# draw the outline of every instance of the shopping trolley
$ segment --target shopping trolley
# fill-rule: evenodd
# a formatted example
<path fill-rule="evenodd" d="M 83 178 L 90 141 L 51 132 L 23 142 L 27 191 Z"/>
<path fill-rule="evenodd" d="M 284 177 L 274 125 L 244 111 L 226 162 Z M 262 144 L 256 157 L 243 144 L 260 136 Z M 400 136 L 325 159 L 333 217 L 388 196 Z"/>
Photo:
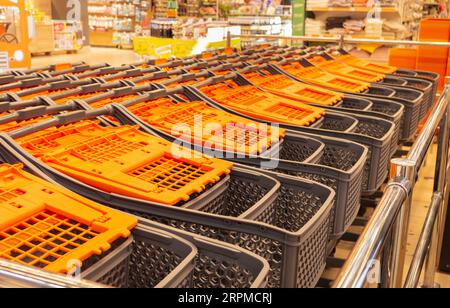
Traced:
<path fill-rule="evenodd" d="M 330 228 L 329 221 L 335 193 L 325 186 L 296 178 L 275 174 L 270 176 L 255 170 L 236 166 L 230 175 L 230 185 L 224 186 L 225 190 L 220 196 L 213 196 L 209 193 L 203 193 L 190 202 L 204 202 L 203 211 L 163 205 L 113 194 L 107 194 L 88 185 L 79 182 L 57 171 L 26 153 L 13 139 L 27 133 L 26 129 L 7 136 L 3 135 L 2 140 L 16 151 L 20 152 L 26 163 L 32 164 L 65 186 L 89 198 L 118 208 L 192 232 L 231 243 L 251 250 L 268 260 L 271 265 L 271 271 L 269 277 L 269 287 L 314 287 L 325 267 L 325 259 Z M 70 115 L 58 115 L 54 120 L 47 122 L 45 126 L 67 124 L 79 120 L 99 116 L 98 110 L 89 113 L 80 112 Z"/>
<path fill-rule="evenodd" d="M 352 126 L 346 129 L 342 129 L 342 121 L 333 121 L 327 122 L 324 118 L 323 125 L 313 125 L 309 127 L 296 125 L 294 121 L 290 122 L 286 120 L 278 123 L 284 128 L 304 132 L 309 132 L 315 134 L 344 138 L 363 144 L 369 147 L 369 159 L 366 167 L 363 184 L 363 194 L 371 194 L 378 190 L 386 178 L 389 160 L 391 152 L 392 140 L 395 129 L 394 123 L 377 118 L 342 113 L 326 112 L 325 118 L 330 115 L 341 117 L 341 116 L 356 119 L 356 126 Z M 276 121 L 274 115 L 266 121 L 260 117 L 255 118 L 251 116 L 258 111 L 255 104 L 250 104 L 257 98 L 262 100 L 266 97 L 272 95 L 261 91 L 249 84 L 246 80 L 241 78 L 236 73 L 232 73 L 226 76 L 216 76 L 191 88 L 194 95 L 208 101 L 216 107 L 238 115 L 245 116 L 255 120 L 270 123 Z M 253 106 L 252 110 L 248 111 L 241 106 Z M 251 90 L 249 97 L 249 103 L 244 99 L 249 92 Z M 243 96 L 238 96 L 239 90 L 245 92 Z M 239 107 L 234 107 L 235 102 L 240 104 Z M 235 89 L 226 93 L 226 89 Z M 293 112 L 289 110 L 289 115 Z"/>
<path fill-rule="evenodd" d="M 142 219 L 136 227 L 137 219 L 111 210 L 54 185 L 24 171 L 21 165 L 5 165 L 0 165 L 0 171 L 8 181 L 3 181 L 1 185 L 4 196 L 0 205 L 2 224 L 0 228 L 0 267 L 4 268 L 2 259 L 13 261 L 12 266 L 23 264 L 48 271 L 61 272 L 72 271 L 67 265 L 76 265 L 76 260 L 84 261 L 80 265 L 81 277 L 113 287 L 186 287 L 206 288 L 211 287 L 231 288 L 262 287 L 266 285 L 269 266 L 265 260 L 239 247 L 216 241 Z M 240 279 L 221 275 L 221 269 L 235 275 L 240 274 Z M 48 286 L 52 281 L 44 272 L 41 276 L 47 278 L 40 283 Z M 28 269 L 24 266 L 23 279 L 30 279 Z M 208 263 L 208 272 L 204 266 Z M 146 270 L 141 269 L 146 264 Z"/>

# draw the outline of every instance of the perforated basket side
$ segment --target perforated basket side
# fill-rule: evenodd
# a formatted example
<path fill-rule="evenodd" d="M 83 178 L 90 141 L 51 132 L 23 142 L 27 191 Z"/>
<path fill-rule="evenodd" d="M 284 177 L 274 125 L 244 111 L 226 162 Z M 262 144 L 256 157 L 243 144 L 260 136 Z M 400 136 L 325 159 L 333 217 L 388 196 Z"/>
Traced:
<path fill-rule="evenodd" d="M 300 136 L 294 136 L 293 134 L 287 133 L 284 139 L 284 141 L 279 154 L 280 159 L 292 161 L 302 162 L 309 163 L 314 163 L 320 160 L 323 154 L 323 150 L 326 146 L 321 142 L 312 138 L 308 138 Z M 275 155 L 270 157 L 276 157 Z"/>
<path fill-rule="evenodd" d="M 299 188 L 292 179 L 287 178 L 271 173 L 284 183 L 281 189 L 281 192 L 274 206 L 266 209 L 256 220 L 283 228 L 292 232 L 298 232 L 298 245 L 285 247 L 284 260 L 283 262 L 284 272 L 282 279 L 289 285 L 294 285 L 298 288 L 310 288 L 315 287 L 325 268 L 327 253 L 326 249 L 329 238 L 331 211 L 333 203 L 325 204 L 319 193 L 315 193 L 311 191 L 306 191 Z M 274 282 L 269 281 L 269 285 Z"/>
<path fill-rule="evenodd" d="M 172 234 L 140 225 L 133 231 L 133 240 L 123 245 L 115 255 L 111 254 L 100 261 L 100 265 L 86 273 L 84 278 L 115 287 L 133 288 L 176 287 L 180 282 L 191 277 L 193 273 L 194 261 L 198 251 L 194 245 Z"/>

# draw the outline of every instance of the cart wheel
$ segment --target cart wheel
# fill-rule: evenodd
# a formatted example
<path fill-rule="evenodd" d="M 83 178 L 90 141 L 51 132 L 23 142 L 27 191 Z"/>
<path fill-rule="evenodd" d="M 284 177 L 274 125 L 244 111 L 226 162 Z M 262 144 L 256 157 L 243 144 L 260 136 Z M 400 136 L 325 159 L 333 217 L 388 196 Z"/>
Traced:
<path fill-rule="evenodd" d="M 0 36 L 0 42 L 5 42 L 11 44 L 18 44 L 19 42 L 16 36 L 12 34 L 8 33 L 6 33 Z"/>

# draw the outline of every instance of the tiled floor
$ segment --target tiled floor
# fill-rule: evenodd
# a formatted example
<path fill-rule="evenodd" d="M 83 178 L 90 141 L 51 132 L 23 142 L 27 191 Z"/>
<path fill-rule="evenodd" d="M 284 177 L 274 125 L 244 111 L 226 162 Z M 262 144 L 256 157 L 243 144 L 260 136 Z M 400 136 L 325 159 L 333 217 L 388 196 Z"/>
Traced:
<path fill-rule="evenodd" d="M 409 267 L 409 264 L 413 255 L 428 209 L 431 198 L 431 190 L 433 183 L 432 177 L 434 173 L 433 164 L 435 160 L 435 149 L 433 149 L 429 155 L 427 163 L 423 169 L 414 196 L 414 200 L 412 210 L 412 218 L 408 242 L 406 272 Z M 117 66 L 123 64 L 136 62 L 138 60 L 132 51 L 109 48 L 86 48 L 77 54 L 37 57 L 33 59 L 32 63 L 33 67 L 40 67 L 58 63 L 70 63 L 82 61 L 91 64 L 106 62 L 112 65 Z M 341 244 L 336 256 L 345 259 L 352 247 L 352 243 L 344 243 Z M 437 274 L 437 281 L 443 287 L 450 287 L 450 276 L 443 274 Z M 375 53 L 370 59 L 382 61 L 387 59 L 387 49 L 381 49 Z M 367 53 L 358 51 L 354 51 L 356 55 L 367 57 Z M 326 274 L 331 278 L 337 274 L 335 270 Z"/>

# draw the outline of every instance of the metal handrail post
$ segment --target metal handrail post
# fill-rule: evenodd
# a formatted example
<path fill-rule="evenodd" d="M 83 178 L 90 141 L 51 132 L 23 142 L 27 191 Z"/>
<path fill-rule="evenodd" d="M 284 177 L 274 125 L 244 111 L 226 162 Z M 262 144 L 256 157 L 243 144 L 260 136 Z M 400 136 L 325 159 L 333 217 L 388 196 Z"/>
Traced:
<path fill-rule="evenodd" d="M 392 230 L 392 250 L 391 259 L 389 263 L 389 280 L 387 284 L 389 288 L 401 288 L 403 283 L 403 276 L 405 263 L 410 216 L 412 203 L 412 191 L 414 187 L 416 175 L 416 163 L 413 161 L 405 159 L 393 159 L 391 165 L 391 180 L 398 178 L 405 178 L 411 185 L 411 193 L 409 193 L 399 213 Z"/>
<path fill-rule="evenodd" d="M 417 288 L 418 286 L 424 263 L 430 246 L 431 238 L 430 233 L 431 235 L 435 226 L 439 211 L 442 200 L 442 194 L 438 193 L 435 193 L 428 213 L 426 218 L 424 227 L 420 236 L 420 238 L 408 273 L 404 287 L 407 288 Z"/>

